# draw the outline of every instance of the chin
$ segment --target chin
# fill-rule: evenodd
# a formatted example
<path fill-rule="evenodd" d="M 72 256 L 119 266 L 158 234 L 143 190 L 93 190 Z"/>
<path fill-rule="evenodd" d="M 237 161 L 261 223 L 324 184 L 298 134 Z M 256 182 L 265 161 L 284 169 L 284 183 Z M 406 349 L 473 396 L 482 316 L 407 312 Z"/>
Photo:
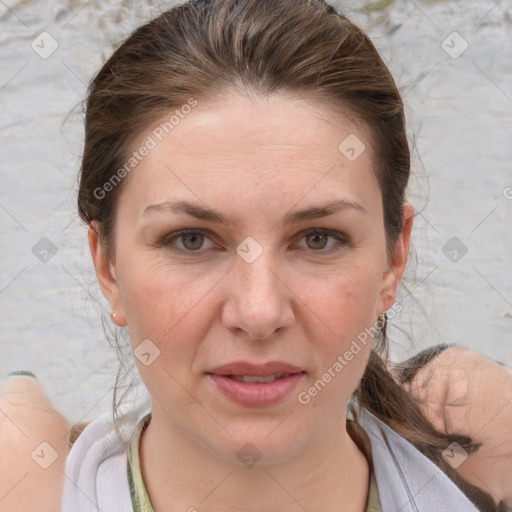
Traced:
<path fill-rule="evenodd" d="M 314 443 L 313 438 L 308 442 L 304 432 L 290 430 L 290 427 L 297 426 L 297 421 L 287 424 L 288 420 L 262 420 L 260 417 L 259 421 L 244 420 L 242 424 L 234 425 L 226 423 L 222 438 L 216 442 L 211 438 L 207 440 L 203 438 L 206 446 L 214 453 L 228 462 L 238 464 L 249 468 L 254 466 L 273 465 L 284 463 L 306 450 L 308 445 Z"/>

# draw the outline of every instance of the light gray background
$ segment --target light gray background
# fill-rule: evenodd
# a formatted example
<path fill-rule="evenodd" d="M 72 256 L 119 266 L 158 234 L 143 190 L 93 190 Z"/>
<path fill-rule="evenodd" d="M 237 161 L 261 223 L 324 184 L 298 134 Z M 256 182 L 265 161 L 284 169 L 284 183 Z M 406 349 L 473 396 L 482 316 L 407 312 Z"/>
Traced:
<path fill-rule="evenodd" d="M 512 365 L 512 233 L 512 121 L 512 0 L 447 0 L 436 2 L 401 0 L 367 15 L 357 10 L 368 2 L 360 0 L 335 3 L 369 34 L 394 75 L 406 102 L 410 139 L 414 146 L 414 177 L 411 182 L 410 199 L 419 212 L 413 234 L 414 256 L 399 299 L 404 309 L 392 322 L 392 353 L 400 360 L 428 346 L 444 342 L 464 344 L 493 358 Z M 86 228 L 79 223 L 75 207 L 76 179 L 83 136 L 82 122 L 78 109 L 64 122 L 66 116 L 84 97 L 86 85 L 112 50 L 112 45 L 121 42 L 133 28 L 173 3 L 39 0 L 30 1 L 0 0 L 0 128 L 2 148 L 0 163 L 0 232 L 1 250 L 0 287 L 1 334 L 0 376 L 14 369 L 34 370 L 55 404 L 73 421 L 92 418 L 110 409 L 117 360 L 104 335 L 100 319 L 106 305 L 98 290 L 86 241 Z M 48 252 L 46 264 L 35 255 L 44 236 L 55 245 L 56 253 Z M 47 51 L 51 40 L 41 32 L 48 32 L 59 46 L 48 58 L 42 58 L 31 46 Z M 457 51 L 466 40 L 469 48 L 457 58 L 452 58 L 442 47 Z M 448 243 L 455 236 L 468 250 L 461 259 L 460 248 Z"/>

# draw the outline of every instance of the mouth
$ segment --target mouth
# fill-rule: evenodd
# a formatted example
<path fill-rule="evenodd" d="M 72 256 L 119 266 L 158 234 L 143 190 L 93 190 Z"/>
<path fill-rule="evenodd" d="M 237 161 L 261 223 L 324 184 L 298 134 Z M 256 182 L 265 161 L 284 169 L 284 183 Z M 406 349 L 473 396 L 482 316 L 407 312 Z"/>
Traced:
<path fill-rule="evenodd" d="M 264 376 L 242 375 L 235 375 L 231 374 L 229 375 L 225 375 L 225 377 L 233 379 L 239 382 L 250 383 L 270 383 L 280 379 L 288 377 L 293 374 L 287 373 L 278 373 L 280 374 L 275 374 Z M 299 373 L 304 373 L 302 372 L 296 372 Z"/>
<path fill-rule="evenodd" d="M 268 407 L 278 404 L 291 395 L 302 379 L 306 376 L 306 372 L 297 367 L 280 363 L 269 364 L 256 368 L 245 363 L 238 363 L 218 368 L 206 374 L 214 385 L 214 389 L 229 400 L 245 407 Z M 280 365 L 279 371 L 272 370 L 276 365 Z"/>

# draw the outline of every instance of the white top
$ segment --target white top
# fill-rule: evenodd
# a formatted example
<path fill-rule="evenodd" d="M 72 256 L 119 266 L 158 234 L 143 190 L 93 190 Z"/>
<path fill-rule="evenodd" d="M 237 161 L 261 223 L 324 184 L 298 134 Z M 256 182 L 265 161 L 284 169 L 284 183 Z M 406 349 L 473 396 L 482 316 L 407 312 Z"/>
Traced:
<path fill-rule="evenodd" d="M 133 512 L 127 473 L 127 454 L 129 440 L 138 423 L 151 410 L 147 405 L 123 414 L 121 420 L 121 443 L 114 430 L 111 413 L 106 413 L 90 423 L 73 444 L 66 463 L 66 479 L 61 512 Z M 445 473 L 407 441 L 370 413 L 364 409 L 360 414 L 359 423 L 369 436 L 376 480 L 383 512 L 480 512 Z"/>

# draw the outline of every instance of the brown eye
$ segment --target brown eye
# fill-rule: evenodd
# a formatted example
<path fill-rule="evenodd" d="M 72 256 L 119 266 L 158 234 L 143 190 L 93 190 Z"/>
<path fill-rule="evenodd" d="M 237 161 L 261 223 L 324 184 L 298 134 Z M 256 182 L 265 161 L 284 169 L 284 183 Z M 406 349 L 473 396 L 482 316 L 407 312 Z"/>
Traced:
<path fill-rule="evenodd" d="M 313 233 L 306 235 L 306 238 L 312 243 L 308 244 L 310 248 L 315 249 L 322 249 L 326 247 L 327 241 L 329 237 L 327 234 L 323 233 Z"/>
<path fill-rule="evenodd" d="M 340 232 L 320 229 L 313 229 L 302 234 L 302 239 L 306 241 L 306 249 L 309 249 L 320 254 L 328 254 L 336 252 L 344 248 L 350 244 L 346 236 Z M 335 242 L 328 245 L 328 244 L 329 238 Z"/>
<path fill-rule="evenodd" d="M 204 233 L 199 231 L 189 230 L 183 230 L 183 231 L 171 233 L 166 235 L 156 242 L 156 246 L 160 248 L 164 247 L 179 254 L 198 256 L 204 254 L 206 250 L 214 248 L 211 238 Z M 210 245 L 205 247 L 205 242 L 207 245 L 210 241 Z"/>
<path fill-rule="evenodd" d="M 192 251 L 196 251 L 196 250 L 200 249 L 203 244 L 204 240 L 204 235 L 200 233 L 185 233 L 181 235 L 181 240 L 185 249 Z"/>

